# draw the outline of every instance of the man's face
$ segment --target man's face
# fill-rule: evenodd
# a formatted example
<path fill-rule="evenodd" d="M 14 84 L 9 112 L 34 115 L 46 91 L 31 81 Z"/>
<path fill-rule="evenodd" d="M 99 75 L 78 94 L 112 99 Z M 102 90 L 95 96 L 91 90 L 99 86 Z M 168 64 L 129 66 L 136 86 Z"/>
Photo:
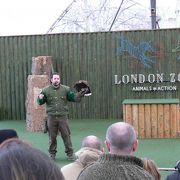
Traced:
<path fill-rule="evenodd" d="M 53 76 L 51 80 L 52 85 L 57 86 L 61 85 L 60 84 L 60 76 L 58 75 L 53 75 Z"/>

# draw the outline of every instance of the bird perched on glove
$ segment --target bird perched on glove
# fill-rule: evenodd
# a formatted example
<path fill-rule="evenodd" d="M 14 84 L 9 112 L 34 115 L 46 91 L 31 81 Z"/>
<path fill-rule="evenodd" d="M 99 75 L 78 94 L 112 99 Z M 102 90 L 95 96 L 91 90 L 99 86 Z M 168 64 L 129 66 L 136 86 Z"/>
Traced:
<path fill-rule="evenodd" d="M 84 80 L 80 80 L 76 82 L 75 81 L 74 88 L 75 88 L 77 92 L 79 92 L 82 97 L 85 96 L 90 96 L 92 94 L 89 86 L 88 82 Z"/>

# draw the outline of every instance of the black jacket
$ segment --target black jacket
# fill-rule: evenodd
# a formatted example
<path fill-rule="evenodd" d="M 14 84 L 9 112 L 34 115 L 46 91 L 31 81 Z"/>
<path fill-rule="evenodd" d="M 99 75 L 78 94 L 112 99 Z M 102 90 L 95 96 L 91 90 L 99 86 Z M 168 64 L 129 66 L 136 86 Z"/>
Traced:
<path fill-rule="evenodd" d="M 171 174 L 167 176 L 166 180 L 180 180 L 180 160 L 175 167 L 176 170 L 177 168 L 177 171 L 176 171 Z"/>

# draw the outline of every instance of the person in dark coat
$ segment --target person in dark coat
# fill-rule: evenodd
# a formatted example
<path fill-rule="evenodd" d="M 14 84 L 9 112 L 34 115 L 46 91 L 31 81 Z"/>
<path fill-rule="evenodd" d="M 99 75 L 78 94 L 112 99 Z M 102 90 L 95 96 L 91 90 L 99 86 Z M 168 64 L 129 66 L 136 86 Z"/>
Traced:
<path fill-rule="evenodd" d="M 166 180 L 180 180 L 180 161 L 178 161 L 175 167 L 176 170 L 178 170 L 174 172 L 167 176 Z"/>
<path fill-rule="evenodd" d="M 7 139 L 14 138 L 18 138 L 18 136 L 17 132 L 13 129 L 0 129 L 0 144 L 6 140 Z"/>

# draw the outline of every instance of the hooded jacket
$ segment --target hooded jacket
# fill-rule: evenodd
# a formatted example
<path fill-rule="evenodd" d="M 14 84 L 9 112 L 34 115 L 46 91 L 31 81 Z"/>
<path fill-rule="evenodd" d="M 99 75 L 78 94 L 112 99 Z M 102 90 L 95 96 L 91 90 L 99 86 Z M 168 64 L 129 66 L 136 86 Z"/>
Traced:
<path fill-rule="evenodd" d="M 83 147 L 85 148 L 82 148 L 77 152 L 76 153 L 77 160 L 76 161 L 65 166 L 61 168 L 61 170 L 65 178 L 65 180 L 76 180 L 79 174 L 83 168 L 92 163 L 96 161 L 97 161 L 98 158 L 101 153 L 102 155 L 102 151 L 95 149 L 87 147 Z"/>

